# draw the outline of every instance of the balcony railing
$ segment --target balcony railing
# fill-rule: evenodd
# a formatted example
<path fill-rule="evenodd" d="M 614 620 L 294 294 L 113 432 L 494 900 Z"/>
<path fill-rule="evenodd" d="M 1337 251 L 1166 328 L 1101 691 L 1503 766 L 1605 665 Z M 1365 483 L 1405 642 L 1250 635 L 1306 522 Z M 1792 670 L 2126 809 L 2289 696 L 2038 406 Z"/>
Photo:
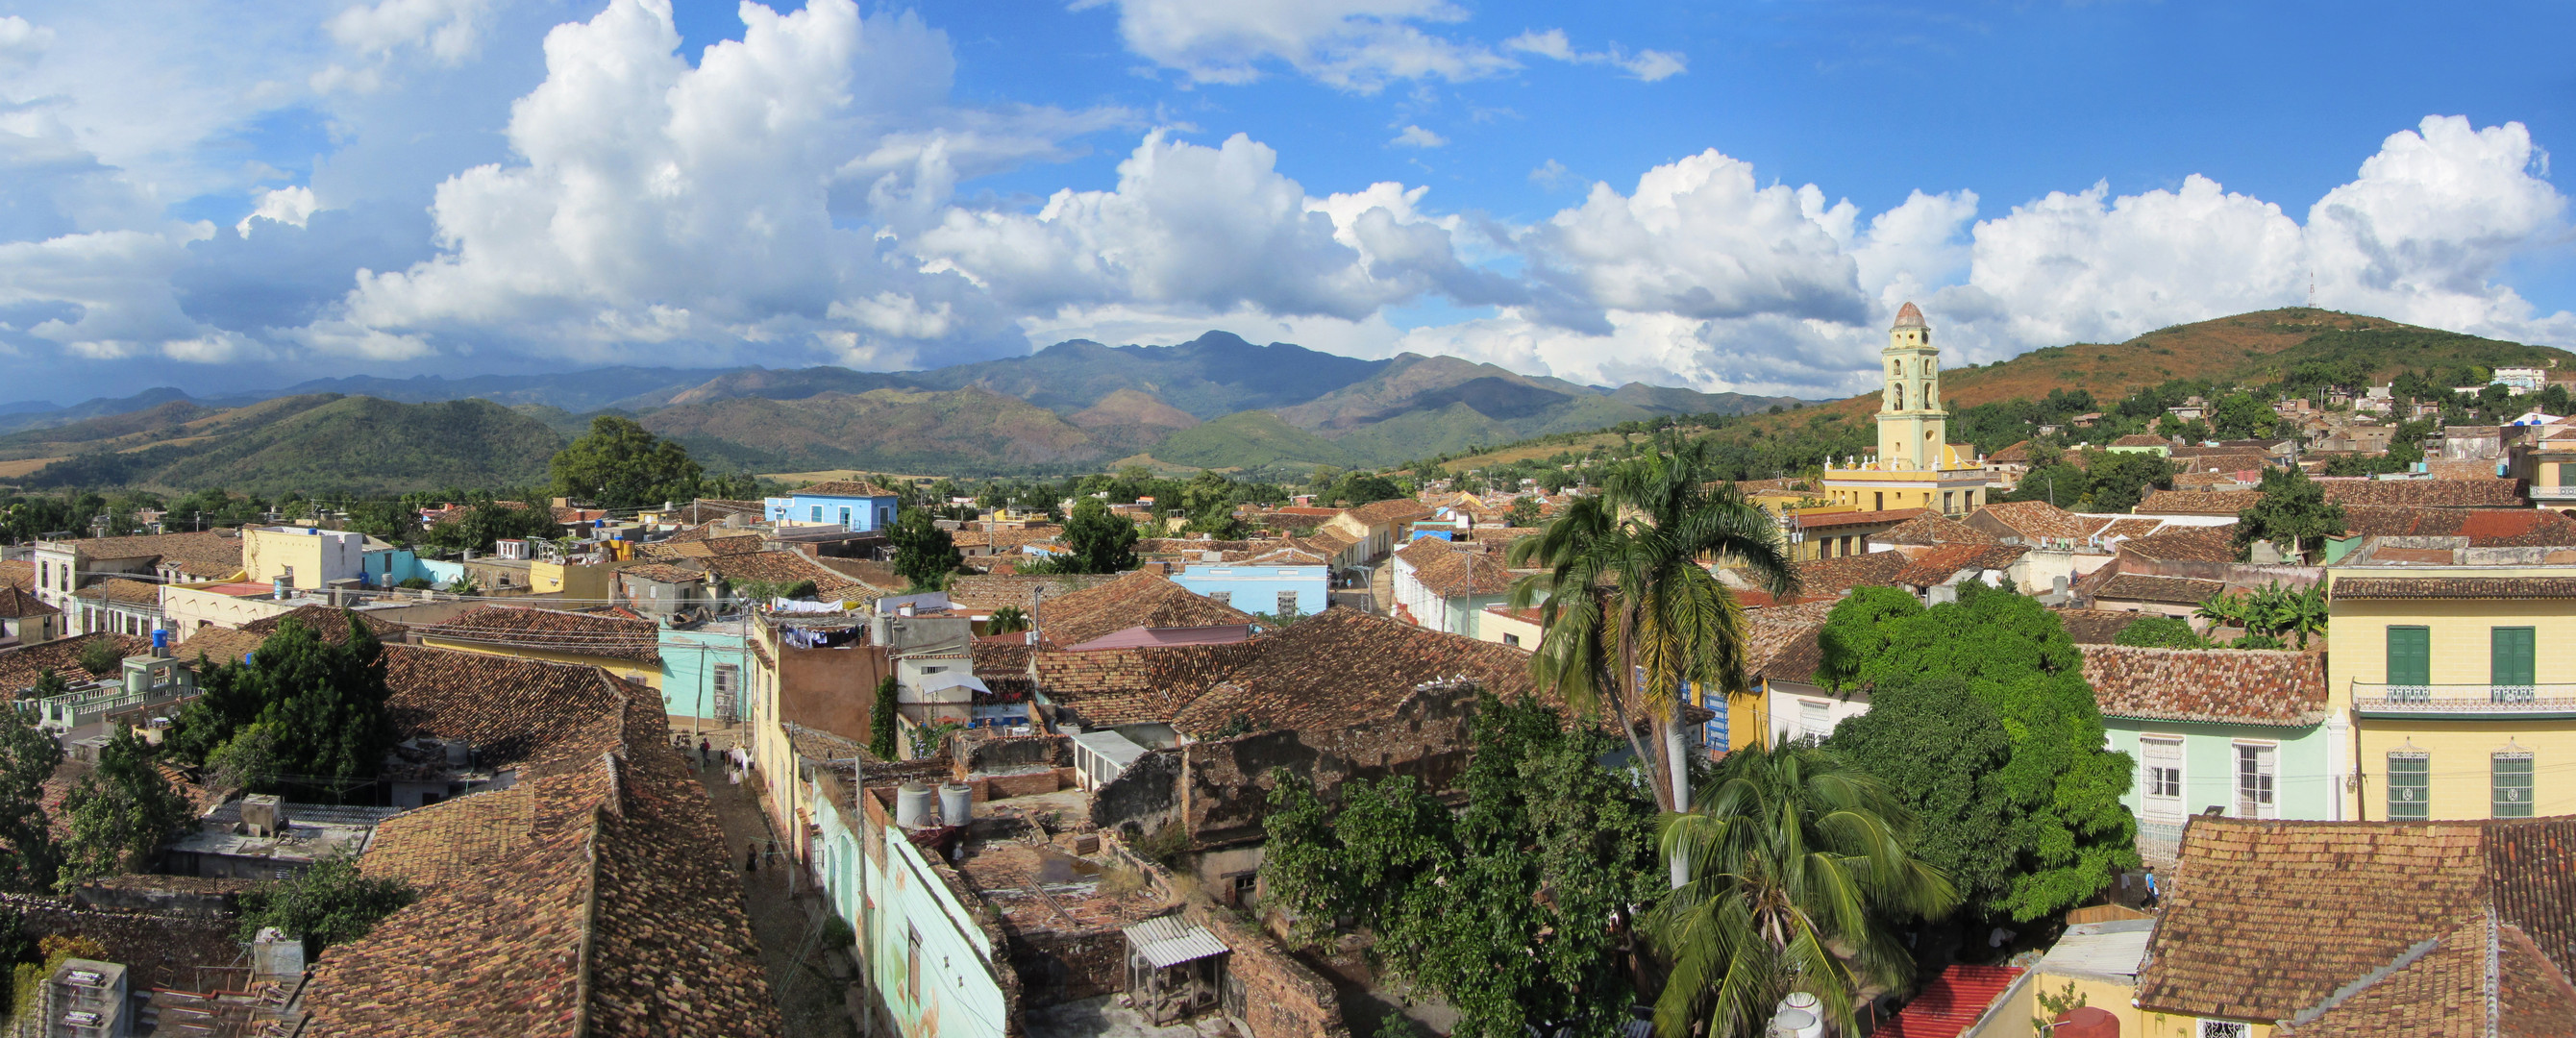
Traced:
<path fill-rule="evenodd" d="M 2405 685 L 2378 684 L 2355 681 L 2352 686 L 2355 711 L 2365 715 L 2392 716 L 2474 715 L 2546 716 L 2551 715 L 2576 716 L 2576 684 L 2499 685 L 2490 683 Z"/>
<path fill-rule="evenodd" d="M 2527 497 L 2535 501 L 2553 501 L 2576 500 L 2576 485 L 2542 486 L 2533 485 L 2526 489 Z"/>

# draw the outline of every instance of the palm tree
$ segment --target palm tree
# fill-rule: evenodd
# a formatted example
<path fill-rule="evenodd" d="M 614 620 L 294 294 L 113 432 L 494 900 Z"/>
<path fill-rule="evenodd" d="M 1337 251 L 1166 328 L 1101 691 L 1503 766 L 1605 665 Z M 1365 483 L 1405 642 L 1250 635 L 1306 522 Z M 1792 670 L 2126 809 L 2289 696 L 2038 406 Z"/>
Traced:
<path fill-rule="evenodd" d="M 1736 750 L 1720 762 L 1716 781 L 1703 790 L 1689 811 L 1665 815 L 1659 835 L 1663 854 L 1690 863 L 1689 881 L 1667 894 L 1645 920 L 1648 936 L 1673 966 L 1656 1007 L 1655 1028 L 1665 1038 L 1683 1038 L 1699 1023 L 1709 1038 L 1758 1035 L 1777 1000 L 1793 990 L 1811 992 L 1843 1033 L 1853 1033 L 1853 993 L 1867 982 L 1899 987 L 1911 981 L 1912 959 L 1885 921 L 1908 916 L 1938 918 L 1959 903 L 1958 894 L 1946 876 L 1912 856 L 1914 822 L 1900 802 L 1873 778 L 1821 747 L 1784 745 Z"/>
<path fill-rule="evenodd" d="M 1544 636 L 1532 660 L 1533 679 L 1586 711 L 1606 701 L 1641 762 L 1659 760 L 1671 782 L 1655 784 L 1659 806 L 1673 811 L 1688 803 L 1688 764 L 1681 734 L 1685 684 L 1735 693 L 1746 688 L 1744 615 L 1732 595 L 1701 563 L 1702 559 L 1734 561 L 1754 570 L 1777 594 L 1794 590 L 1795 576 L 1770 517 L 1724 484 L 1714 491 L 1702 482 L 1706 447 L 1695 443 L 1627 459 L 1610 470 L 1600 496 L 1577 500 L 1537 536 L 1515 543 L 1508 558 L 1515 567 L 1535 564 L 1544 571 L 1516 582 L 1511 600 L 1515 609 L 1539 603 Z M 1661 736 L 1660 755 L 1639 744 L 1625 713 L 1631 704 L 1642 708 Z"/>
<path fill-rule="evenodd" d="M 1022 632 L 1028 629 L 1028 618 L 1025 612 L 1015 605 L 1005 605 L 997 608 L 988 616 L 986 635 L 993 635 Z"/>

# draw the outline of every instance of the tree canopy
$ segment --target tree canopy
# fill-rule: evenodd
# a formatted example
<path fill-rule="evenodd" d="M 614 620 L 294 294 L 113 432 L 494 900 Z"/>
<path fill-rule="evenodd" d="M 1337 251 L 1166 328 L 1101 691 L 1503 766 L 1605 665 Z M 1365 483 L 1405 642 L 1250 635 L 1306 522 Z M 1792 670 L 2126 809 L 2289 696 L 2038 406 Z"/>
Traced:
<path fill-rule="evenodd" d="M 1994 789 L 2003 799 L 2012 838 L 1994 846 L 2011 852 L 2011 881 L 1978 905 L 1985 912 L 2028 921 L 2075 905 L 2096 892 L 2112 871 L 2137 865 L 2134 819 L 2119 801 L 2132 782 L 2132 759 L 2104 749 L 2106 736 L 2093 691 L 2082 677 L 2080 655 L 2055 616 L 2026 596 L 1972 582 L 1961 584 L 1959 600 L 1926 609 L 1901 589 L 1862 588 L 1834 608 L 1820 634 L 1821 675 L 1846 686 L 1876 690 L 1918 687 L 1936 680 L 1956 680 L 1988 707 L 2010 740 L 2010 758 L 1995 774 Z M 1890 755 L 1938 748 L 1867 743 L 1845 746 L 1853 762 L 1874 774 L 1900 769 Z"/>
<path fill-rule="evenodd" d="M 253 653 L 250 662 L 210 666 L 201 681 L 202 695 L 183 710 L 167 743 L 180 759 L 209 763 L 238 758 L 243 748 L 220 752 L 258 725 L 269 734 L 263 741 L 269 778 L 250 784 L 264 790 L 293 779 L 340 780 L 369 778 L 379 773 L 384 755 L 398 740 L 384 707 L 388 696 L 381 643 L 353 614 L 346 615 L 350 629 L 345 642 L 329 642 L 297 619 L 290 618 Z"/>
<path fill-rule="evenodd" d="M 1599 766 L 1614 740 L 1591 726 L 1567 727 L 1555 711 L 1481 695 L 1473 724 L 1474 753 L 1460 782 L 1467 804 L 1454 813 L 1409 776 L 1345 782 L 1330 805 L 1301 777 L 1282 771 L 1272 793 L 1263 881 L 1267 896 L 1288 910 L 1301 940 L 1322 939 L 1336 918 L 1351 918 L 1376 936 L 1371 953 L 1384 968 L 1448 999 L 1462 1016 L 1453 1034 L 1462 1038 L 1516 1038 L 1565 1026 L 1578 1036 L 1614 1036 L 1635 997 L 1622 968 L 1633 940 L 1630 908 L 1650 902 L 1662 883 L 1651 848 L 1652 804 L 1638 797 L 1634 777 Z"/>
<path fill-rule="evenodd" d="M 1069 552 L 1059 563 L 1059 572 L 1101 574 L 1122 572 L 1136 568 L 1138 561 L 1133 549 L 1140 536 L 1136 525 L 1125 517 L 1112 513 L 1104 502 L 1097 498 L 1085 497 L 1078 500 L 1064 524 L 1060 542 Z"/>
<path fill-rule="evenodd" d="M 607 509 L 656 506 L 666 501 L 690 501 L 699 496 L 703 470 L 678 443 L 657 438 L 634 420 L 610 415 L 594 417 L 590 431 L 553 456 L 548 469 L 557 495 L 592 501 Z"/>
<path fill-rule="evenodd" d="M 2258 488 L 2258 502 L 2241 512 L 2232 536 L 2241 558 L 2255 540 L 2268 540 L 2288 552 L 2304 558 L 2312 547 L 2321 547 L 2324 538 L 2344 532 L 2347 517 L 2343 505 L 2325 500 L 2324 486 L 2297 469 L 2266 468 Z"/>
<path fill-rule="evenodd" d="M 98 767 L 82 777 L 67 794 L 62 807 L 70 832 L 64 846 L 64 864 L 56 885 L 67 889 L 85 879 L 143 871 L 164 838 L 190 816 L 189 806 L 152 762 L 153 749 L 129 727 L 124 726 L 100 749 Z"/>
<path fill-rule="evenodd" d="M 963 553 L 955 547 L 953 535 L 947 530 L 938 527 L 927 510 L 919 507 L 905 507 L 893 527 L 886 532 L 894 551 L 893 568 L 916 588 L 937 589 L 944 588 L 947 580 L 963 563 Z"/>
<path fill-rule="evenodd" d="M 363 938 L 380 920 L 416 900 L 417 894 L 406 881 L 396 878 L 373 878 L 362 874 L 353 855 L 334 854 L 314 863 L 310 868 L 291 878 L 251 888 L 239 895 L 241 939 L 252 940 L 261 928 L 272 926 L 304 942 L 308 962 L 330 946 Z"/>
<path fill-rule="evenodd" d="M 38 713 L 33 710 L 5 710 L 0 715 L 0 845 L 0 889 L 18 893 L 51 893 L 61 860 L 42 803 L 43 785 L 63 760 L 61 744 L 37 725 Z"/>

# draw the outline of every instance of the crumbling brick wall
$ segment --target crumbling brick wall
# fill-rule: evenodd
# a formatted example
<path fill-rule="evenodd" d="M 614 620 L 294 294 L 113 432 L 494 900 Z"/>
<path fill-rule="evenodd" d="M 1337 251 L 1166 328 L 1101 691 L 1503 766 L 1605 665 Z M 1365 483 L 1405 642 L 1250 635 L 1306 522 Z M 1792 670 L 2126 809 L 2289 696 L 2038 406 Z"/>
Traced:
<path fill-rule="evenodd" d="M 1272 772 L 1283 769 L 1310 779 L 1321 796 L 1331 800 L 1342 782 L 1409 774 L 1435 793 L 1447 790 L 1465 769 L 1471 748 L 1470 725 L 1476 696 L 1471 687 L 1434 688 L 1411 696 L 1390 720 L 1325 731 L 1277 731 L 1195 743 L 1185 748 L 1188 763 L 1185 816 L 1194 840 L 1202 844 L 1257 837 L 1268 812 L 1268 794 L 1277 785 Z"/>
<path fill-rule="evenodd" d="M 1192 897 L 1183 912 L 1189 920 L 1206 928 L 1230 949 L 1226 966 L 1231 983 L 1243 987 L 1238 1016 L 1233 1005 L 1227 1009 L 1254 1038 L 1351 1038 L 1335 990 L 1328 980 L 1298 961 L 1269 934 L 1201 897 Z"/>
<path fill-rule="evenodd" d="M 127 965 L 132 988 L 169 987 L 201 991 L 228 983 L 239 987 L 245 974 L 197 969 L 236 965 L 242 956 L 235 920 L 215 917 L 73 907 L 67 899 L 20 895 L 0 895 L 0 906 L 20 912 L 21 932 L 31 940 L 54 934 L 73 934 L 97 940 L 106 950 L 106 960 Z"/>
<path fill-rule="evenodd" d="M 1017 737 L 978 737 L 959 739 L 963 749 L 955 764 L 954 775 L 956 781 L 968 781 L 973 775 L 1002 772 L 1013 772 L 1040 767 L 1072 766 L 1073 760 L 1070 737 L 1058 735 Z"/>
<path fill-rule="evenodd" d="M 1010 963 L 1021 984 L 1024 1009 L 1092 998 L 1125 990 L 1125 936 L 1119 928 L 1086 931 L 1013 934 L 1009 942 Z"/>
<path fill-rule="evenodd" d="M 1128 766 L 1117 778 L 1095 790 L 1091 808 L 1093 825 L 1101 829 L 1148 835 L 1178 819 L 1181 766 L 1180 750 L 1151 750 Z"/>

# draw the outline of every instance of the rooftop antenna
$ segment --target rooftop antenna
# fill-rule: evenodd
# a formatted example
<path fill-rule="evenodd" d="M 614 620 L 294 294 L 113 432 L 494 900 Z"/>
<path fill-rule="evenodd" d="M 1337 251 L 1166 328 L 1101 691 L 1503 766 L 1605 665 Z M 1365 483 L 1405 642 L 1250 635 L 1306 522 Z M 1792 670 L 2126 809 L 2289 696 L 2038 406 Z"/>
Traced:
<path fill-rule="evenodd" d="M 2307 297 L 2307 305 L 2309 309 L 2314 309 L 2316 305 L 2315 300 L 2315 282 L 2313 269 L 2311 269 Z"/>

